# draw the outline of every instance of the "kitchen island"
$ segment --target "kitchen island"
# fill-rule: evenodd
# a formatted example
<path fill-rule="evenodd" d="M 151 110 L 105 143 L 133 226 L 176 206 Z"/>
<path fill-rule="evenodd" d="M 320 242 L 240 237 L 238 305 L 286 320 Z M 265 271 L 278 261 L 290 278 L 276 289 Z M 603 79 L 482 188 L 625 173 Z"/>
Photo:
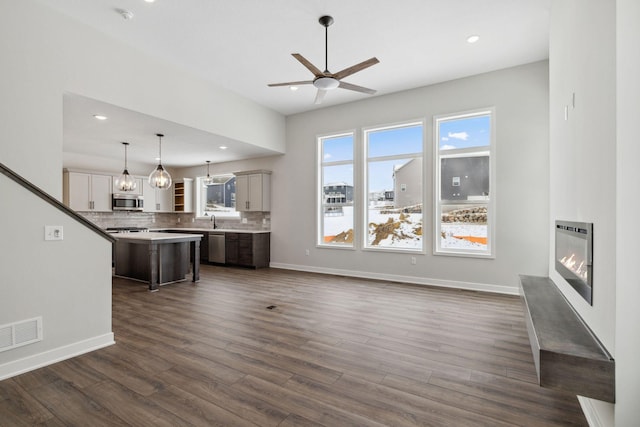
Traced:
<path fill-rule="evenodd" d="M 190 250 L 194 253 L 192 269 L 193 282 L 199 281 L 200 244 L 203 234 L 191 234 L 147 232 L 139 233 L 120 233 L 112 235 L 116 238 L 115 249 L 115 276 L 124 277 L 149 283 L 149 291 L 157 291 L 161 285 L 185 280 L 186 276 L 189 272 Z"/>

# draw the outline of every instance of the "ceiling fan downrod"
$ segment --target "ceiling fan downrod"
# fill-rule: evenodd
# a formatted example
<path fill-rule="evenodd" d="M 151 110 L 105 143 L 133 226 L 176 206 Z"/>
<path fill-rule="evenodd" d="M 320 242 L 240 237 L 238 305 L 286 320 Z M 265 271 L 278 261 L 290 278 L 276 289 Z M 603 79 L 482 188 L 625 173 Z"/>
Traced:
<path fill-rule="evenodd" d="M 326 15 L 319 18 L 319 23 L 325 27 L 325 68 L 324 73 L 329 73 L 328 68 L 328 28 L 334 21 L 332 17 L 327 15 Z"/>

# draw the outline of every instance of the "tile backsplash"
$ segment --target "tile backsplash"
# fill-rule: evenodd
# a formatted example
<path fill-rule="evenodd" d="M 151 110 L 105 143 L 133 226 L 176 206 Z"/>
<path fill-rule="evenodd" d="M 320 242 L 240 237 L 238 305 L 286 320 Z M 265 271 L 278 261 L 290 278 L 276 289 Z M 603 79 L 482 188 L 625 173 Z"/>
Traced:
<path fill-rule="evenodd" d="M 163 228 L 214 228 L 211 219 L 197 219 L 194 213 L 159 213 L 125 212 L 77 212 L 81 215 L 101 228 L 127 226 L 132 227 Z M 227 229 L 250 230 L 270 230 L 270 212 L 243 212 L 240 219 L 235 219 L 216 218 L 216 228 Z M 242 222 L 244 218 L 247 222 Z"/>

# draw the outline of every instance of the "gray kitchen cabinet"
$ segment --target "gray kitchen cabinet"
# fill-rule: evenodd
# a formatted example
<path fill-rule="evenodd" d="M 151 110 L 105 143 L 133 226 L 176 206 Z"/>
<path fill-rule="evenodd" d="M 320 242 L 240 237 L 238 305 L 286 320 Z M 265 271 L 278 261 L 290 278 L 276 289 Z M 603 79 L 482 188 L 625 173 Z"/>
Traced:
<path fill-rule="evenodd" d="M 270 257 L 270 233 L 241 233 L 225 232 L 225 264 L 244 266 L 256 268 L 265 267 L 269 267 Z"/>
<path fill-rule="evenodd" d="M 253 211 L 264 212 L 270 211 L 271 177 L 271 172 L 263 170 L 251 171 L 235 172 L 236 180 L 236 211 L 247 212 Z"/>
<path fill-rule="evenodd" d="M 112 211 L 112 177 L 108 175 L 93 174 L 81 172 L 74 172 L 66 170 L 63 173 L 63 203 L 70 208 L 76 211 L 84 211 L 107 212 Z"/>

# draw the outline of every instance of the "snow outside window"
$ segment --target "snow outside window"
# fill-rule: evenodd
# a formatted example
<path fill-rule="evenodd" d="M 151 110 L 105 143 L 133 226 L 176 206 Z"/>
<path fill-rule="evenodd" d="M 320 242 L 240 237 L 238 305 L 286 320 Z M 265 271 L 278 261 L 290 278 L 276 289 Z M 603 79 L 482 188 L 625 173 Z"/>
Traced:
<path fill-rule="evenodd" d="M 436 135 L 435 154 L 436 187 L 435 220 L 435 253 L 468 256 L 491 256 L 493 243 L 492 231 L 494 227 L 493 221 L 494 175 L 493 156 L 494 136 L 492 123 L 493 109 L 434 118 L 434 126 Z"/>
<path fill-rule="evenodd" d="M 364 130 L 366 161 L 366 170 L 365 249 L 375 249 L 423 251 L 423 197 L 424 189 L 423 166 L 424 127 L 422 121 L 397 125 Z"/>
<path fill-rule="evenodd" d="M 354 133 L 346 133 L 318 138 L 319 177 L 318 181 L 319 185 L 318 192 L 319 208 L 317 229 L 318 233 L 318 245 L 325 246 L 353 248 L 354 232 Z"/>
<path fill-rule="evenodd" d="M 235 196 L 236 196 L 235 184 L 236 178 L 233 174 L 226 174 L 222 175 L 211 175 L 211 183 L 205 184 L 204 177 L 196 177 L 196 192 L 197 218 L 211 218 L 214 214 L 216 218 L 240 218 L 240 213 L 235 210 L 236 202 Z"/>

